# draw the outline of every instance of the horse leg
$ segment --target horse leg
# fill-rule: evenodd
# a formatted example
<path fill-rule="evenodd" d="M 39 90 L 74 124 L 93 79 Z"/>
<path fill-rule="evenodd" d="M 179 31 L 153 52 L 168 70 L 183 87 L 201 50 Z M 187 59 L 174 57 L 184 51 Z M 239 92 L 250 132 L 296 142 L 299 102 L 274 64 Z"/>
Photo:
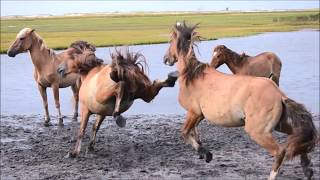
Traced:
<path fill-rule="evenodd" d="M 181 130 L 182 134 L 183 137 L 186 143 L 191 144 L 193 148 L 197 151 L 198 151 L 200 158 L 204 158 L 205 157 L 206 162 L 210 162 L 212 159 L 212 154 L 205 148 L 199 142 L 199 137 L 197 133 L 197 130 L 195 129 L 199 122 L 204 118 L 203 115 L 198 115 L 190 111 L 189 110 L 186 116 L 186 119 L 183 126 Z"/>
<path fill-rule="evenodd" d="M 116 94 L 116 99 L 115 106 L 113 114 L 112 114 L 116 121 L 116 124 L 120 127 L 125 127 L 126 123 L 126 119 L 121 116 L 120 113 L 120 104 L 123 97 L 125 87 L 125 83 L 124 81 L 120 81 L 117 83 Z"/>
<path fill-rule="evenodd" d="M 43 105 L 45 110 L 45 117 L 44 126 L 49 126 L 50 124 L 50 122 L 49 124 L 50 120 L 48 108 L 48 104 L 47 97 L 46 88 L 42 86 L 39 84 L 37 84 L 38 86 L 39 91 L 43 101 Z"/>
<path fill-rule="evenodd" d="M 248 125 L 246 127 L 245 125 L 245 130 L 255 142 L 267 150 L 275 159 L 274 164 L 273 162 L 272 170 L 269 177 L 269 180 L 274 180 L 276 177 L 279 171 L 281 165 L 284 159 L 286 153 L 285 148 L 280 147 L 277 142 L 272 135 L 271 130 L 261 129 L 263 130 L 257 130 L 257 127 L 253 128 Z"/>
<path fill-rule="evenodd" d="M 300 157 L 301 165 L 303 169 L 303 171 L 305 175 L 308 179 L 308 180 L 312 180 L 311 179 L 313 175 L 313 169 L 310 167 L 308 166 L 312 165 L 311 162 L 311 161 L 308 156 L 307 154 L 301 154 Z"/>
<path fill-rule="evenodd" d="M 87 126 L 87 123 L 89 119 L 90 114 L 91 114 L 89 110 L 83 105 L 81 109 L 81 117 L 80 128 L 79 128 L 77 140 L 75 145 L 73 151 L 69 152 L 69 157 L 75 157 L 79 155 L 81 148 L 81 144 L 83 137 L 85 133 L 85 130 Z"/>
<path fill-rule="evenodd" d="M 93 151 L 94 149 L 95 144 L 96 140 L 96 133 L 97 133 L 99 129 L 101 124 L 103 121 L 105 117 L 106 116 L 101 115 L 97 115 L 96 120 L 92 128 L 92 135 L 90 143 L 88 149 L 89 151 Z"/>
<path fill-rule="evenodd" d="M 55 105 L 58 113 L 59 125 L 62 126 L 63 124 L 63 120 L 60 109 L 59 94 L 59 84 L 52 84 L 53 93 L 54 95 Z"/>
<path fill-rule="evenodd" d="M 79 96 L 79 89 L 77 85 L 75 84 L 71 86 L 71 87 L 73 94 L 74 107 L 74 111 L 73 118 L 71 118 L 75 121 L 76 121 L 78 116 L 78 112 Z"/>

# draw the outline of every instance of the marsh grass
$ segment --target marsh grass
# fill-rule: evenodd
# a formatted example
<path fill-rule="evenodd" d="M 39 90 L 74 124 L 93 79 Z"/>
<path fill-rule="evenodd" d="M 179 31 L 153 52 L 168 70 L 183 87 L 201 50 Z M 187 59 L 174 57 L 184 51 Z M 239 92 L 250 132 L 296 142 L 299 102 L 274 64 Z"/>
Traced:
<path fill-rule="evenodd" d="M 163 43 L 168 41 L 172 25 L 177 21 L 185 20 L 189 23 L 200 23 L 200 27 L 199 31 L 204 38 L 208 40 L 226 37 L 232 37 L 252 35 L 264 32 L 272 32 L 291 31 L 308 28 L 319 29 L 319 10 L 313 10 L 311 11 L 297 11 L 275 12 L 256 12 L 222 13 L 208 13 L 154 14 L 144 14 L 144 13 L 129 15 L 92 15 L 59 17 L 37 18 L 23 18 L 1 19 L 1 47 L 0 52 L 5 53 L 19 30 L 25 27 L 35 28 L 37 32 L 41 35 L 50 48 L 59 49 L 63 49 L 69 46 L 73 41 L 80 40 L 85 40 L 90 42 L 99 47 L 106 46 Z"/>

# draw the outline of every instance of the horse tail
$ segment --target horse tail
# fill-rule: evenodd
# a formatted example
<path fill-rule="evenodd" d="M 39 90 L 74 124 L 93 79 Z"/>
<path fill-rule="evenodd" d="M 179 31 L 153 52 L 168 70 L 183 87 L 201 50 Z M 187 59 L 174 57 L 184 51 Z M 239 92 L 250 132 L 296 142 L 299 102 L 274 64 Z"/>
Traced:
<path fill-rule="evenodd" d="M 284 106 L 285 115 L 292 121 L 288 121 L 292 128 L 292 134 L 288 135 L 287 148 L 287 158 L 292 159 L 296 156 L 300 154 L 308 153 L 312 151 L 317 143 L 318 137 L 317 131 L 313 122 L 311 112 L 307 111 L 303 104 L 298 103 L 293 100 L 289 98 L 282 98 L 282 102 Z"/>

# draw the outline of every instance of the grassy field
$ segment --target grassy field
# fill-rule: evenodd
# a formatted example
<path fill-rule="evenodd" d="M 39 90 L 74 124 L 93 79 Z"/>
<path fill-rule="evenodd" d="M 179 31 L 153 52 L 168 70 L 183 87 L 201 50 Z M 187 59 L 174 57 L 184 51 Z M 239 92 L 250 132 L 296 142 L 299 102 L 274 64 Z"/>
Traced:
<path fill-rule="evenodd" d="M 79 40 L 86 40 L 98 46 L 108 46 L 128 44 L 144 44 L 168 42 L 170 29 L 175 22 L 185 20 L 189 23 L 200 23 L 200 29 L 198 30 L 203 37 L 207 39 L 215 39 L 225 37 L 245 36 L 265 32 L 292 31 L 307 28 L 319 29 L 319 10 L 312 10 L 308 11 L 267 12 L 216 13 L 180 14 L 145 14 L 123 15 L 95 15 L 64 17 L 30 18 L 1 19 L 1 47 L 0 52 L 5 53 L 18 32 L 25 27 L 35 28 L 37 32 L 46 42 L 50 48 L 59 49 L 65 48 L 74 41 Z"/>

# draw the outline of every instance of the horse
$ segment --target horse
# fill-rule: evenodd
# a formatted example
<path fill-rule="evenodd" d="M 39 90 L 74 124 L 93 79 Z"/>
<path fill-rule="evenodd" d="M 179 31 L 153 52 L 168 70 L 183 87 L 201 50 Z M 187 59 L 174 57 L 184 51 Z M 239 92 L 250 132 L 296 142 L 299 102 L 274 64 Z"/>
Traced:
<path fill-rule="evenodd" d="M 135 99 L 139 99 L 139 98 L 148 103 L 156 96 L 163 87 L 173 87 L 177 78 L 177 73 L 169 73 L 167 80 L 156 80 L 151 82 L 145 73 L 146 61 L 142 54 L 129 52 L 128 49 L 124 52 L 116 50 L 115 52 L 111 54 L 112 61 L 112 65 L 104 64 L 96 57 L 94 53 L 90 51 L 86 51 L 82 54 L 73 60 L 69 59 L 65 61 L 59 66 L 58 71 L 62 77 L 70 73 L 80 73 L 82 84 L 80 88 L 79 95 L 81 106 L 81 121 L 76 143 L 75 145 L 68 154 L 68 156 L 73 158 L 78 156 L 80 154 L 81 144 L 90 114 L 96 114 L 96 119 L 92 129 L 91 140 L 88 149 L 90 151 L 94 150 L 96 134 L 106 116 L 123 113 L 131 107 Z"/>
<path fill-rule="evenodd" d="M 43 105 L 45 112 L 44 125 L 49 127 L 50 123 L 50 119 L 48 107 L 47 94 L 46 90 L 48 87 L 52 87 L 54 98 L 56 108 L 58 113 L 59 125 L 63 125 L 63 118 L 61 114 L 60 108 L 59 93 L 59 88 L 65 88 L 70 86 L 72 90 L 73 94 L 74 106 L 73 119 L 77 121 L 78 111 L 78 94 L 80 83 L 80 76 L 74 73 L 62 78 L 59 75 L 56 70 L 58 66 L 63 60 L 71 58 L 72 54 L 75 50 L 72 48 L 60 53 L 56 54 L 53 50 L 48 48 L 45 43 L 43 39 L 36 33 L 34 29 L 28 28 L 23 28 L 17 35 L 15 40 L 9 48 L 7 52 L 9 57 L 14 57 L 18 54 L 28 51 L 30 55 L 32 62 L 34 66 L 34 78 L 43 101 Z"/>
<path fill-rule="evenodd" d="M 232 72 L 234 74 L 242 75 L 246 75 L 269 78 L 275 82 L 279 87 L 279 82 L 281 69 L 282 65 L 281 61 L 277 55 L 271 52 L 264 52 L 259 54 L 255 56 L 249 56 L 245 53 L 239 54 L 235 52 L 223 45 L 219 45 L 214 48 L 211 63 L 211 67 L 217 68 L 223 64 L 226 64 Z"/>
<path fill-rule="evenodd" d="M 212 161 L 212 155 L 208 149 L 203 146 L 199 138 L 197 127 L 200 122 L 205 118 L 211 123 L 219 126 L 228 127 L 239 127 L 244 126 L 244 129 L 254 141 L 269 152 L 274 157 L 274 161 L 269 179 L 275 179 L 281 165 L 284 160 L 290 160 L 296 156 L 300 155 L 302 167 L 305 175 L 310 179 L 314 173 L 310 166 L 310 160 L 307 154 L 312 151 L 318 141 L 318 134 L 313 122 L 311 113 L 307 111 L 303 104 L 298 103 L 285 95 L 274 82 L 269 79 L 260 77 L 235 75 L 230 75 L 222 73 L 216 70 L 209 65 L 198 61 L 194 51 L 195 43 L 200 40 L 200 36 L 196 29 L 198 25 L 189 26 L 184 22 L 174 25 L 171 35 L 170 45 L 164 57 L 164 63 L 171 66 L 175 64 L 179 74 L 178 82 L 179 86 L 179 91 L 178 100 L 180 104 L 187 112 L 184 123 L 181 129 L 182 136 L 187 144 L 191 144 L 194 149 L 198 152 L 201 158 L 208 162 Z M 288 134 L 287 142 L 279 144 L 272 134 L 273 130 Z"/>

